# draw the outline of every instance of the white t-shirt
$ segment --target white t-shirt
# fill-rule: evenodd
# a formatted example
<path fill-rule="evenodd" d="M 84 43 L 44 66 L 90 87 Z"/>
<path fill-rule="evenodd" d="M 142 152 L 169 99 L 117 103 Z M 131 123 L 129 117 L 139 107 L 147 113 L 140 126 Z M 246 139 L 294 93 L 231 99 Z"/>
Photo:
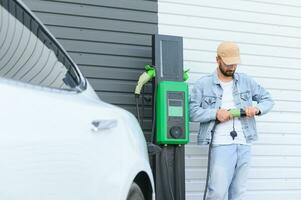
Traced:
<path fill-rule="evenodd" d="M 216 127 L 213 140 L 213 144 L 247 144 L 246 141 L 245 137 L 243 133 L 242 126 L 240 121 L 237 117 L 228 121 L 218 124 Z M 233 80 L 229 82 L 224 82 L 220 81 L 221 87 L 223 88 L 223 92 L 221 108 L 224 109 L 228 109 L 235 108 L 235 105 L 233 97 Z M 231 131 L 233 131 L 233 119 L 234 121 L 234 125 L 236 133 L 237 131 L 237 135 L 233 140 L 230 134 Z"/>

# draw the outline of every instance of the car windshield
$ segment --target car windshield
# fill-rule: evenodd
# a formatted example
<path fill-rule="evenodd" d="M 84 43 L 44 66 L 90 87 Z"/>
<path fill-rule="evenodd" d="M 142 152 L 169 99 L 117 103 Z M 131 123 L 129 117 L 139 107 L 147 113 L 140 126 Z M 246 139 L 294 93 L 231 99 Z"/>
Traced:
<path fill-rule="evenodd" d="M 16 0 L 1 0 L 0 3 L 0 77 L 23 82 L 30 84 L 60 89 L 73 90 L 80 90 L 84 82 L 80 74 L 75 65 L 58 43 L 40 23 L 25 9 Z"/>

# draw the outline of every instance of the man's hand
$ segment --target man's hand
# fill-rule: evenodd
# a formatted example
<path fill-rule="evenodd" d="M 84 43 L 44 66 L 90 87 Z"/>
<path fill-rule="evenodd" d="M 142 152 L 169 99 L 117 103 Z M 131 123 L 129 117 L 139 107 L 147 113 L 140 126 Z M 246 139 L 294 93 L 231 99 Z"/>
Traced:
<path fill-rule="evenodd" d="M 255 107 L 251 106 L 249 108 L 248 106 L 245 110 L 247 118 L 248 117 L 253 117 L 257 114 L 259 113 L 259 109 Z"/>
<path fill-rule="evenodd" d="M 232 114 L 231 116 L 230 112 L 225 109 L 219 109 L 217 112 L 216 116 L 217 120 L 221 122 L 225 122 L 231 119 L 232 119 Z"/>

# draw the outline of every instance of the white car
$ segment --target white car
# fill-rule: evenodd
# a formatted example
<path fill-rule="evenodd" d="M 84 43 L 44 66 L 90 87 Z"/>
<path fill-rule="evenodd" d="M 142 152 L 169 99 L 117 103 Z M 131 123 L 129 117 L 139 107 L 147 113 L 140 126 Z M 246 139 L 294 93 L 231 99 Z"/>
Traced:
<path fill-rule="evenodd" d="M 87 81 L 82 75 L 75 64 L 55 39 L 22 2 L 18 0 L 0 0 L 0 88 L 1 94 L 0 103 L 0 200 L 127 200 L 148 200 L 155 199 L 153 177 L 149 162 L 146 142 L 142 131 L 135 117 L 125 110 L 101 101 Z"/>

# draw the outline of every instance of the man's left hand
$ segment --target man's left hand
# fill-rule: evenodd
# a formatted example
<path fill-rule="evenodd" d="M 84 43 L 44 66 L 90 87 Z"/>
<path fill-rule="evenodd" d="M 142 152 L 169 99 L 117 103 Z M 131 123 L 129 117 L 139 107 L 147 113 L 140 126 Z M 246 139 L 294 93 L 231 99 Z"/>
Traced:
<path fill-rule="evenodd" d="M 251 107 L 247 107 L 245 110 L 246 112 L 246 116 L 249 117 L 253 117 L 257 114 L 259 113 L 259 109 L 256 107 L 250 106 Z"/>

